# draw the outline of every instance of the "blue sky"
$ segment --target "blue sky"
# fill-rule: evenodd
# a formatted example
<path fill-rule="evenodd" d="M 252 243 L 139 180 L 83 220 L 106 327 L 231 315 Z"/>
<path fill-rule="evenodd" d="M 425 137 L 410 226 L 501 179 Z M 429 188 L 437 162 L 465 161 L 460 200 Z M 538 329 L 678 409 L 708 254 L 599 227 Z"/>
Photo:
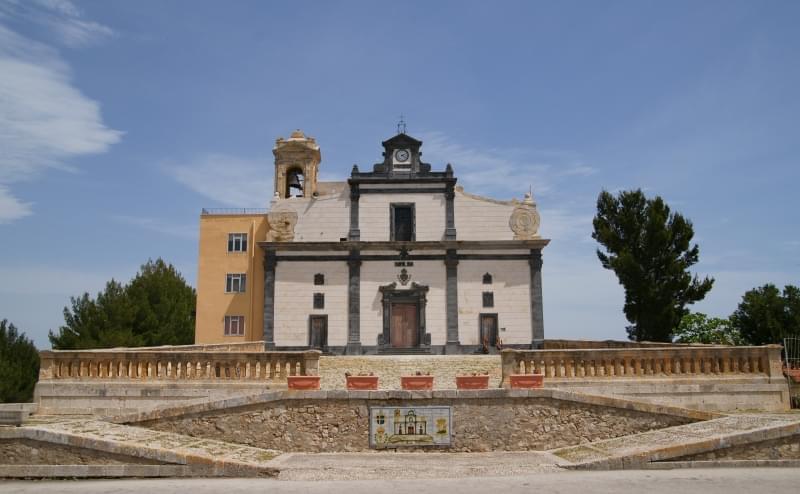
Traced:
<path fill-rule="evenodd" d="M 720 316 L 731 314 L 745 290 L 767 283 L 800 283 L 798 219 L 800 80 L 800 3 L 791 1 L 414 2 L 268 2 L 0 0 L 0 318 L 7 318 L 45 348 L 47 331 L 64 322 L 61 313 L 71 295 L 97 292 L 110 277 L 127 281 L 144 261 L 159 256 L 175 264 L 192 284 L 196 275 L 198 218 L 201 207 L 266 207 L 272 191 L 272 144 L 298 127 L 317 138 L 323 152 L 322 179 L 344 179 L 354 162 L 366 167 L 380 159 L 380 141 L 393 135 L 399 114 L 405 114 L 410 134 L 423 140 L 424 157 L 439 169 L 450 161 L 466 190 L 502 199 L 521 197 L 531 185 L 543 216 L 541 232 L 553 241 L 544 253 L 545 328 L 547 337 L 624 339 L 623 293 L 613 274 L 601 269 L 590 234 L 596 198 L 599 191 L 641 188 L 649 195 L 658 195 L 693 221 L 701 259 L 693 271 L 717 278 L 711 294 L 693 309 Z"/>

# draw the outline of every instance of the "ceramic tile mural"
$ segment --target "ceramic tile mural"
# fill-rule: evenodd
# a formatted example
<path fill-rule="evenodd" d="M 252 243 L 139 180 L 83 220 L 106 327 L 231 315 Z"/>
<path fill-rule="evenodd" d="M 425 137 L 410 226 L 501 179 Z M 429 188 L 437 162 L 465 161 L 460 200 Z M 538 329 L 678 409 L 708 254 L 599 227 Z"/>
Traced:
<path fill-rule="evenodd" d="M 370 407 L 370 435 L 369 442 L 371 448 L 391 448 L 407 446 L 451 446 L 452 407 L 446 406 L 432 406 L 410 407 L 382 406 L 380 407 Z"/>

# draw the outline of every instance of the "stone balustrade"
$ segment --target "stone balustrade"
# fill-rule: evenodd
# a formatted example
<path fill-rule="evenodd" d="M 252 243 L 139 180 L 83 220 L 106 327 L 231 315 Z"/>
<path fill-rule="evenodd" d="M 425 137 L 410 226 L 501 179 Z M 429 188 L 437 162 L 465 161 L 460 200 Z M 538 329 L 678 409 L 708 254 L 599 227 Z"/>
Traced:
<path fill-rule="evenodd" d="M 502 366 L 502 386 L 509 386 L 508 376 L 515 374 L 541 373 L 547 378 L 570 379 L 590 378 L 633 379 L 666 377 L 679 378 L 732 376 L 739 375 L 762 375 L 771 378 L 782 378 L 781 363 L 781 346 L 776 345 L 760 346 L 716 346 L 602 349 L 572 350 L 522 350 L 506 349 L 501 352 Z"/>
<path fill-rule="evenodd" d="M 41 351 L 40 381 L 47 380 L 134 380 L 138 381 L 155 380 L 200 381 L 204 380 L 267 381 L 285 381 L 288 375 L 319 375 L 319 351 L 244 352 L 224 351 L 213 352 L 203 351 L 141 351 L 92 350 L 88 351 Z"/>

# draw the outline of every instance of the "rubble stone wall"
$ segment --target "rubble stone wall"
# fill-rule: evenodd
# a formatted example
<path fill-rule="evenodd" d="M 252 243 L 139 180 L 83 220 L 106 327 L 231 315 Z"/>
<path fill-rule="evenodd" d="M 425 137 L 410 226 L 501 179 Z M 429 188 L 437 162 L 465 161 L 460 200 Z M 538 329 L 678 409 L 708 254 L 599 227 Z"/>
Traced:
<path fill-rule="evenodd" d="M 545 398 L 483 398 L 479 399 L 443 399 L 415 400 L 411 403 L 400 400 L 290 400 L 176 418 L 160 419 L 136 424 L 153 429 L 283 451 L 319 452 L 362 451 L 369 449 L 369 406 L 452 405 L 453 451 L 470 452 L 544 450 L 622 436 L 692 422 L 687 418 Z"/>
<path fill-rule="evenodd" d="M 800 459 L 800 435 L 794 435 L 781 438 L 743 445 L 735 446 L 714 451 L 681 457 L 669 461 L 697 461 L 720 460 L 769 460 L 792 459 Z"/>

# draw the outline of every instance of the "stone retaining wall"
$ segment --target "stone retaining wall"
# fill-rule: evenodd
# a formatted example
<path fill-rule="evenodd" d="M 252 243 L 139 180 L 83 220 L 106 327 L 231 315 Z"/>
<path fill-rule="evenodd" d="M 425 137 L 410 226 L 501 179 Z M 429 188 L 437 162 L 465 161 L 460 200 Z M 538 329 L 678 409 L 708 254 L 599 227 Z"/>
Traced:
<path fill-rule="evenodd" d="M 500 398 L 478 398 L 394 400 L 365 399 L 283 400 L 191 416 L 154 420 L 138 424 L 152 429 L 276 450 L 312 452 L 363 451 L 368 449 L 369 406 L 405 406 L 453 405 L 453 451 L 468 452 L 544 450 L 622 436 L 692 422 L 689 418 L 540 397 L 522 398 L 504 397 Z"/>
<path fill-rule="evenodd" d="M 23 439 L 0 439 L 0 465 L 109 465 L 140 464 L 155 465 L 160 463 L 146 459 L 117 455 L 88 449 L 66 446 Z"/>
<path fill-rule="evenodd" d="M 767 460 L 800 459 L 800 435 L 794 435 L 781 438 L 726 448 L 700 454 L 684 456 L 673 460 L 674 461 L 697 461 L 720 460 Z"/>
<path fill-rule="evenodd" d="M 499 355 L 468 355 L 406 356 L 391 355 L 393 356 L 320 356 L 319 370 L 321 377 L 321 388 L 326 389 L 345 389 L 345 371 L 354 374 L 372 372 L 379 377 L 379 389 L 400 389 L 400 375 L 414 375 L 417 371 L 434 375 L 434 389 L 456 389 L 455 376 L 460 375 L 481 374 L 488 373 L 490 377 L 489 388 L 498 388 L 501 380 L 501 360 Z"/>

